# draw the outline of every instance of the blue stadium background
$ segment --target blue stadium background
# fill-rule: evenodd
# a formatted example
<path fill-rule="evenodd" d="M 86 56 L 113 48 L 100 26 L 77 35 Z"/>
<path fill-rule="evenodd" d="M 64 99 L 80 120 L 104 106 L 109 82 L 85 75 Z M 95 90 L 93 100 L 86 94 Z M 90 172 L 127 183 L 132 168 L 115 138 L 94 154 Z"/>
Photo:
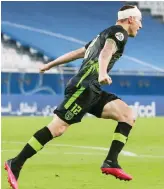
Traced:
<path fill-rule="evenodd" d="M 69 51 L 80 47 L 92 39 L 102 30 L 114 24 L 117 18 L 117 12 L 124 2 L 2 2 L 2 28 L 1 33 L 9 36 L 14 40 L 21 43 L 24 46 L 28 46 L 36 50 L 40 53 L 47 56 L 49 59 L 53 59 Z M 137 37 L 129 39 L 125 50 L 125 54 L 115 65 L 111 73 L 113 81 L 113 85 L 102 87 L 107 91 L 115 93 L 120 96 L 129 104 L 133 106 L 138 102 L 139 104 L 138 110 L 146 115 L 145 111 L 152 113 L 152 105 L 155 101 L 155 112 L 152 116 L 160 115 L 164 115 L 164 53 L 164 24 L 158 23 L 160 22 L 153 18 L 148 14 L 143 15 L 143 28 L 139 33 Z M 63 97 L 64 87 L 68 80 L 73 74 L 55 74 L 51 73 L 43 75 L 36 73 L 8 72 L 2 71 L 2 106 L 4 110 L 3 115 L 17 115 L 16 110 L 20 108 L 20 103 L 24 102 L 28 107 L 36 105 L 38 111 L 32 112 L 25 112 L 19 114 L 21 115 L 42 115 L 42 110 L 48 105 L 47 111 L 51 112 L 52 107 L 59 104 Z M 80 60 L 67 64 L 68 67 L 79 67 L 82 61 Z M 12 111 L 7 113 L 7 108 Z"/>

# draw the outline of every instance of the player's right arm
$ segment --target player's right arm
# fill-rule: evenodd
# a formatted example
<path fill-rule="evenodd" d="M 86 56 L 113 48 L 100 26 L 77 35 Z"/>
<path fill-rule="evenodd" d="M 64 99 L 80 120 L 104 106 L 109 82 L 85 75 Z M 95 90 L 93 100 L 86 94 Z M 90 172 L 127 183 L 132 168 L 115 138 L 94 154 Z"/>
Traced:
<path fill-rule="evenodd" d="M 111 59 L 113 54 L 117 51 L 117 47 L 115 41 L 112 39 L 108 38 L 106 41 L 104 46 L 100 53 L 99 58 L 99 77 L 98 79 L 100 84 L 111 84 L 112 82 L 112 81 L 108 74 L 107 73 L 107 68 L 109 63 Z"/>
<path fill-rule="evenodd" d="M 75 60 L 80 58 L 84 58 L 84 57 L 88 43 L 86 46 L 70 52 L 63 55 L 52 61 L 47 64 L 43 65 L 40 69 L 41 74 L 42 73 L 52 68 L 52 67 L 67 63 Z"/>

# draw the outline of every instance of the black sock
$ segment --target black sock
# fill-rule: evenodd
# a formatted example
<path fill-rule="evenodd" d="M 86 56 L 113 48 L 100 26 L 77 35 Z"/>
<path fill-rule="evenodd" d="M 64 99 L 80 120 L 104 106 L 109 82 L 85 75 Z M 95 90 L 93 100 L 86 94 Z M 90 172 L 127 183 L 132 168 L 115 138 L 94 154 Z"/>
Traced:
<path fill-rule="evenodd" d="M 119 154 L 123 148 L 128 138 L 128 136 L 132 127 L 132 125 L 131 127 L 128 123 L 122 122 L 118 122 L 118 124 L 115 130 L 112 143 L 110 149 L 106 158 L 105 161 L 109 160 L 113 162 L 117 162 L 117 159 Z"/>
<path fill-rule="evenodd" d="M 26 160 L 34 155 L 40 150 L 41 150 L 46 143 L 53 139 L 53 137 L 51 133 L 47 127 L 45 127 L 35 133 L 33 136 L 28 142 L 22 150 L 13 160 L 14 163 L 21 167 L 25 162 Z"/>

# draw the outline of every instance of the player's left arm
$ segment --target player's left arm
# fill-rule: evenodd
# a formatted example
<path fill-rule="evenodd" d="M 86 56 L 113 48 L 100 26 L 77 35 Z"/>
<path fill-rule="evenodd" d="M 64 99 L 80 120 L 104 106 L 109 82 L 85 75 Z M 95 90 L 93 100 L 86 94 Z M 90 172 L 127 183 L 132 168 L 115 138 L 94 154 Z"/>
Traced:
<path fill-rule="evenodd" d="M 104 46 L 100 53 L 99 58 L 99 82 L 102 84 L 111 84 L 112 82 L 111 78 L 108 76 L 107 72 L 107 68 L 109 63 L 111 59 L 113 54 L 117 51 L 117 47 L 116 43 L 113 39 L 109 38 L 108 39 L 107 38 Z"/>
<path fill-rule="evenodd" d="M 47 70 L 51 69 L 52 67 L 67 63 L 73 61 L 77 59 L 84 58 L 85 52 L 86 52 L 86 48 L 85 47 L 81 47 L 83 48 L 80 48 L 76 50 L 69 52 L 63 55 L 52 61 L 47 64 L 46 64 L 42 66 L 44 67 L 40 68 L 40 72 L 45 72 Z"/>

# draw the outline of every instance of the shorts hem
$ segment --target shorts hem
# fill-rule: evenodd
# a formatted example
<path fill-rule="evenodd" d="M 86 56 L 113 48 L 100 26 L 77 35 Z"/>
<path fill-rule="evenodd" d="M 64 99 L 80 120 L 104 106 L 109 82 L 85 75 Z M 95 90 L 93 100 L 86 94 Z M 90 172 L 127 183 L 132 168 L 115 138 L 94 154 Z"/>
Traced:
<path fill-rule="evenodd" d="M 70 125 L 81 122 L 81 120 L 75 121 L 77 120 L 68 120 L 64 119 L 60 112 L 59 112 L 56 110 L 54 110 L 53 113 L 57 115 L 60 119 Z"/>

